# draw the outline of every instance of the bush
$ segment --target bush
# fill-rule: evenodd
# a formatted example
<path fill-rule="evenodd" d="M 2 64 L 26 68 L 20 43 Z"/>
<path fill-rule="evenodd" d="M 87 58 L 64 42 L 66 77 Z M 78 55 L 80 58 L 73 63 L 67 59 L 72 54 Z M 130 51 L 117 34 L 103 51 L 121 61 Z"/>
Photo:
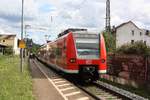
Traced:
<path fill-rule="evenodd" d="M 133 44 L 128 44 L 130 43 L 120 46 L 122 47 L 117 48 L 116 53 L 125 54 L 131 54 L 144 55 L 150 55 L 150 47 L 149 47 L 146 45 L 141 41 L 138 41 Z"/>
<path fill-rule="evenodd" d="M 13 48 L 12 47 L 8 47 L 4 49 L 4 54 L 7 55 L 12 55 L 13 53 Z"/>

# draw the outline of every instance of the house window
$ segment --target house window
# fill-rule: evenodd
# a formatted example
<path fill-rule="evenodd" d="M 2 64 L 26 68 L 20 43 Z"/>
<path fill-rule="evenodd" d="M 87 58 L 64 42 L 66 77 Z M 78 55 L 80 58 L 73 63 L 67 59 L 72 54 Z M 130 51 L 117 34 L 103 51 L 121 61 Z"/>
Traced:
<path fill-rule="evenodd" d="M 145 46 L 146 45 L 146 41 L 144 41 Z"/>
<path fill-rule="evenodd" d="M 142 36 L 142 32 L 140 32 L 140 36 Z"/>
<path fill-rule="evenodd" d="M 144 34 L 149 35 L 149 30 L 146 30 L 146 33 Z"/>
<path fill-rule="evenodd" d="M 134 40 L 131 40 L 131 44 L 134 44 Z"/>
<path fill-rule="evenodd" d="M 2 41 L 5 42 L 5 40 Z"/>
<path fill-rule="evenodd" d="M 134 30 L 132 30 L 132 36 L 134 36 Z"/>

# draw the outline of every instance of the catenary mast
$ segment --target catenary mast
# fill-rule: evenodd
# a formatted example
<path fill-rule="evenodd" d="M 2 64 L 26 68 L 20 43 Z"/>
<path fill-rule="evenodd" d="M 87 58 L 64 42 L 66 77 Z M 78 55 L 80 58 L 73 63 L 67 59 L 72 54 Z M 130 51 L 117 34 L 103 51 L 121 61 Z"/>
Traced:
<path fill-rule="evenodd" d="M 109 32 L 111 31 L 110 18 L 111 20 L 110 15 L 110 0 L 107 0 L 106 3 L 106 24 L 105 29 L 108 33 Z"/>

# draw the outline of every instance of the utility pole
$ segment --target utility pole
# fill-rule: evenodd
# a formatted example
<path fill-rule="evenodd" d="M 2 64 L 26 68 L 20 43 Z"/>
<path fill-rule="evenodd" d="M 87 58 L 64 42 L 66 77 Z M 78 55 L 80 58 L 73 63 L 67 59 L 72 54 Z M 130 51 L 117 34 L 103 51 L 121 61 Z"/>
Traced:
<path fill-rule="evenodd" d="M 21 22 L 21 40 L 23 40 L 23 33 L 24 23 L 23 25 L 24 19 L 24 0 L 22 0 L 22 9 Z M 20 71 L 23 72 L 23 48 L 21 48 L 20 53 L 20 59 L 21 57 L 20 66 Z"/>
<path fill-rule="evenodd" d="M 110 0 L 107 0 L 106 3 L 106 24 L 105 28 L 106 32 L 110 32 L 111 31 L 110 18 L 111 20 L 110 15 Z"/>

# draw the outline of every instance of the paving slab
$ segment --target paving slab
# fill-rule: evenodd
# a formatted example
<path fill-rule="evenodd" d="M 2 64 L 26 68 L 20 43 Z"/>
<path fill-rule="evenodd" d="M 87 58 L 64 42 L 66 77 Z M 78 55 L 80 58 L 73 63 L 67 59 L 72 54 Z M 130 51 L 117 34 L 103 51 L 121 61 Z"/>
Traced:
<path fill-rule="evenodd" d="M 36 99 L 37 100 L 64 100 L 64 99 L 55 88 L 48 80 L 44 75 L 36 66 L 33 61 L 34 60 L 30 60 L 30 67 L 33 83 L 33 93 Z"/>

